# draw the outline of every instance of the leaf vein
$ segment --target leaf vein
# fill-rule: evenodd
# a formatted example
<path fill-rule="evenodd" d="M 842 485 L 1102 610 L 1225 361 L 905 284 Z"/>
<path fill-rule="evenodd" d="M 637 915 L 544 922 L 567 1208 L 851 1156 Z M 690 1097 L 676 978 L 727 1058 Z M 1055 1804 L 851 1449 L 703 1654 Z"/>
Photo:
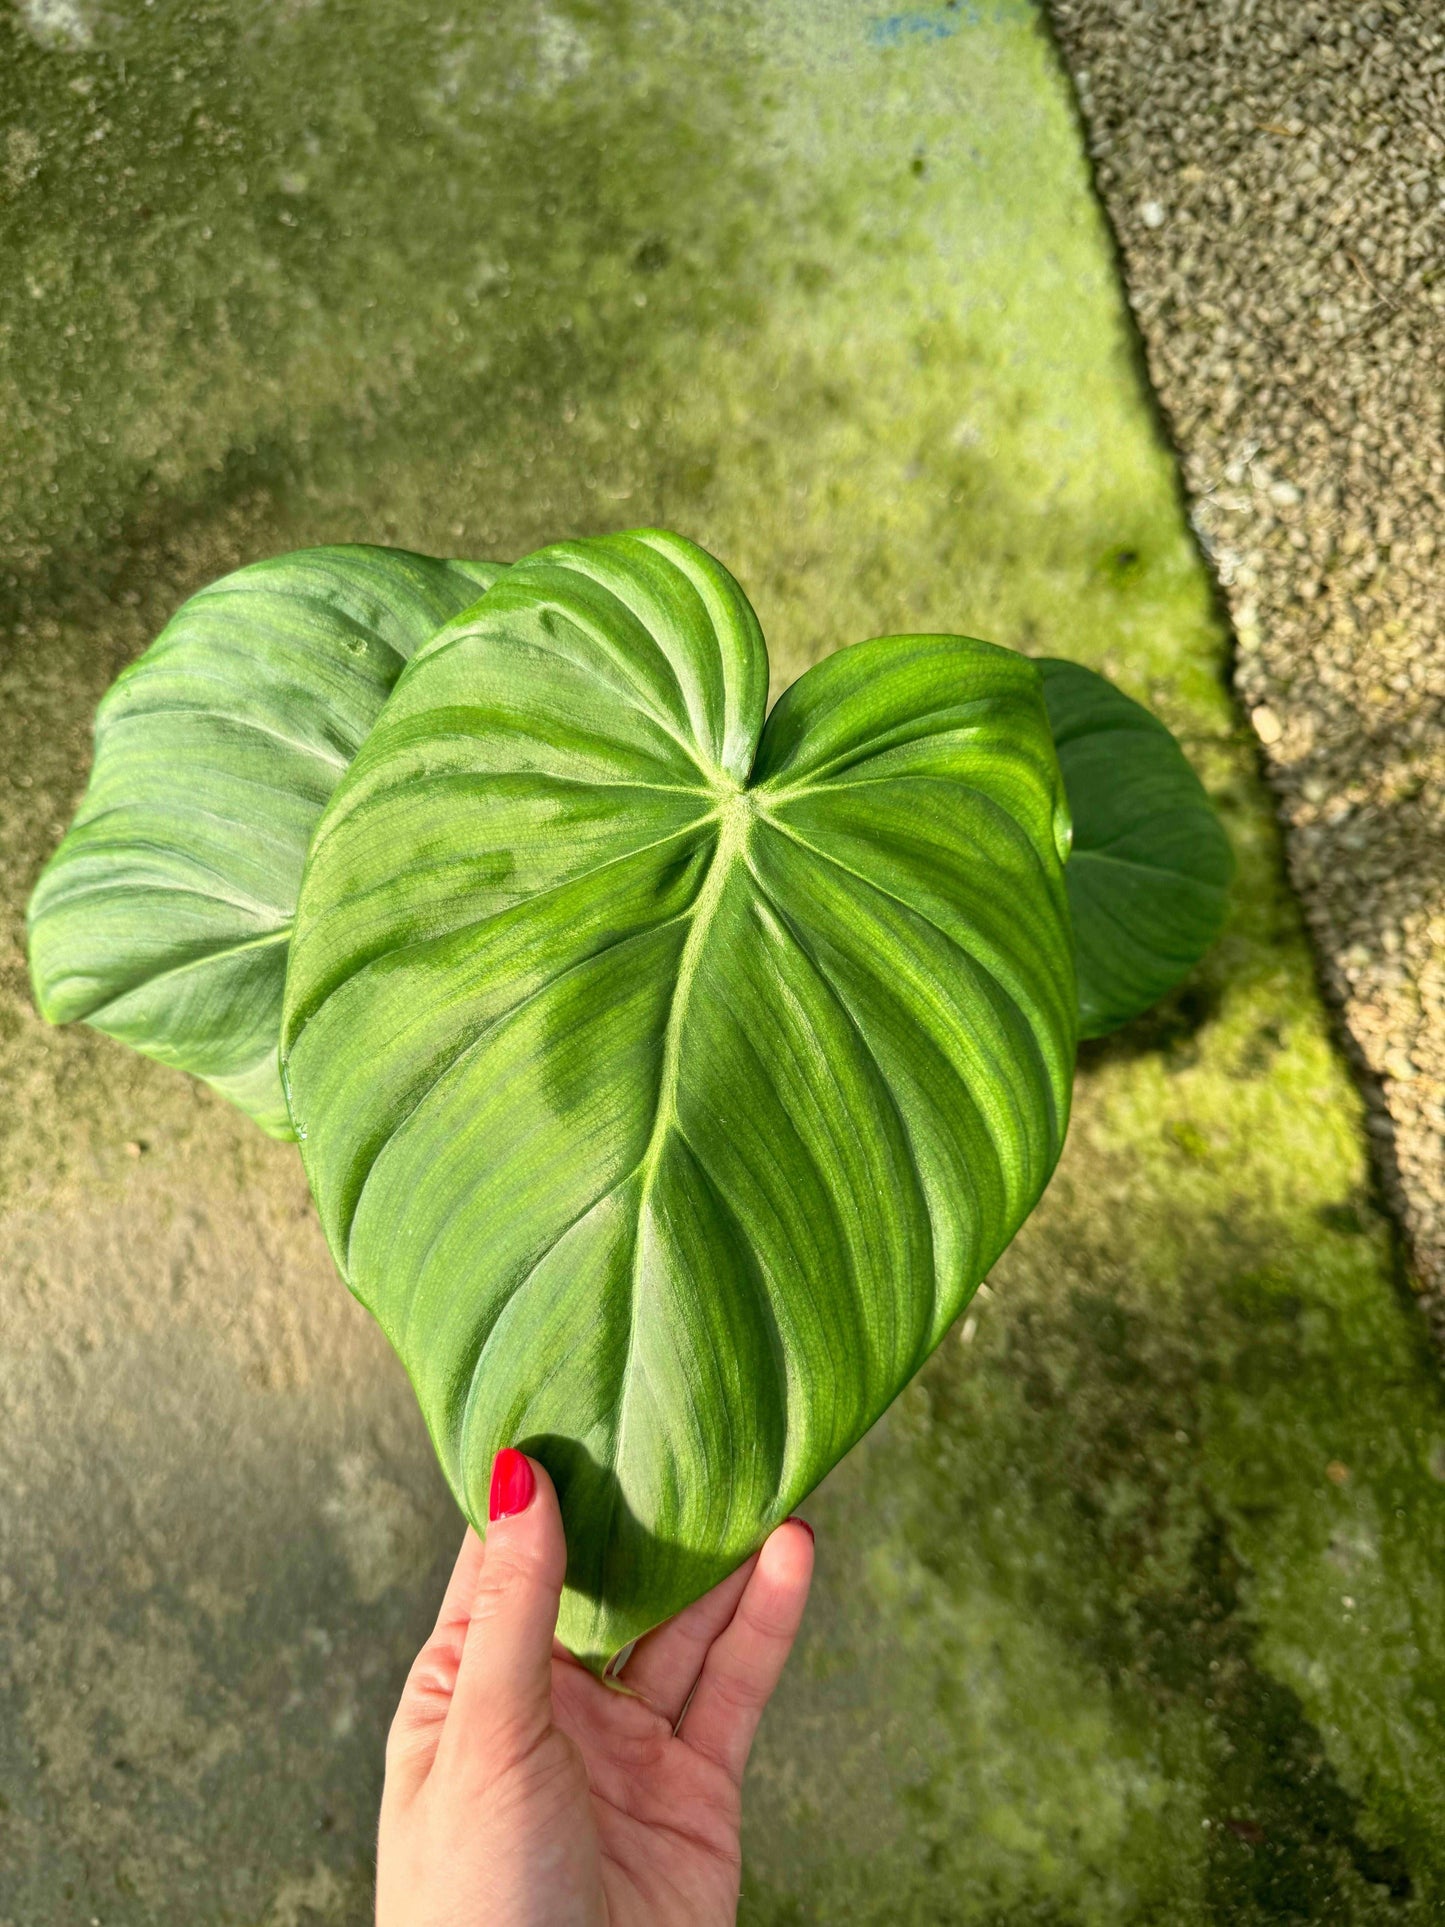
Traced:
<path fill-rule="evenodd" d="M 758 892 L 791 935 L 799 951 L 840 1010 L 851 1029 L 896 1122 L 907 1150 L 910 1167 L 923 1207 L 928 1243 L 928 1259 L 931 1283 L 931 1314 L 924 1331 L 924 1339 L 936 1320 L 941 1293 L 936 1263 L 936 1236 L 931 1207 L 919 1173 L 919 1162 L 913 1134 L 891 1083 L 840 985 L 817 956 L 803 929 L 773 895 L 750 863 L 749 868 Z"/>

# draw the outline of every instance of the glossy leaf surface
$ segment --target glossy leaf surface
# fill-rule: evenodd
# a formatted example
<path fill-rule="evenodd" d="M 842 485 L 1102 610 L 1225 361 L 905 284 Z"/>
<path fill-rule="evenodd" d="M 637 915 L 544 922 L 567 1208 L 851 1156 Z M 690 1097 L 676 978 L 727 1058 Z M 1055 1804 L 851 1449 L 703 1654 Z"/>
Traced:
<path fill-rule="evenodd" d="M 501 571 L 494 565 L 450 562 L 365 545 L 311 549 L 243 568 L 190 597 L 145 654 L 120 676 L 98 707 L 92 775 L 73 824 L 36 886 L 29 913 L 31 967 L 39 1006 L 50 1022 L 83 1020 L 155 1058 L 203 1077 L 275 1136 L 291 1135 L 276 1062 L 286 958 L 306 847 L 324 804 L 377 716 L 406 659 L 450 617 L 478 599 Z"/>
<path fill-rule="evenodd" d="M 489 1464 L 499 1446 L 520 1444 L 546 1462 L 561 1490 L 571 1552 L 561 1636 L 593 1665 L 697 1595 L 757 1545 L 864 1431 L 921 1364 L 1038 1197 L 1063 1142 L 1074 1053 L 1074 978 L 1061 856 L 1068 824 L 1036 668 L 1014 653 L 947 635 L 880 639 L 834 654 L 794 684 L 764 724 L 768 660 L 754 615 L 727 571 L 682 539 L 648 531 L 541 550 L 418 654 L 323 816 L 307 865 L 287 986 L 283 1056 L 309 1176 L 337 1263 L 404 1359 L 458 1503 L 484 1528 Z"/>
<path fill-rule="evenodd" d="M 1142 1013 L 1184 978 L 1220 933 L 1234 861 L 1222 824 L 1181 748 L 1165 725 L 1099 674 L 1066 660 L 1038 660 L 1073 823 L 1073 846 L 1066 877 L 1075 938 L 1081 1037 L 1101 1036 Z"/>

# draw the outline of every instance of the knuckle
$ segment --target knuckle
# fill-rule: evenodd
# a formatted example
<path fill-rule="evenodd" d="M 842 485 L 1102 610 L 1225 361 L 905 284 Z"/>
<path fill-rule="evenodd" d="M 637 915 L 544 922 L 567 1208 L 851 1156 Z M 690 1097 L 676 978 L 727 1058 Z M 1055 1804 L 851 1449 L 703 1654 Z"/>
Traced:
<path fill-rule="evenodd" d="M 743 1616 L 747 1631 L 754 1638 L 770 1647 L 785 1645 L 792 1640 L 794 1632 L 794 1616 L 788 1602 L 781 1599 L 758 1599 L 746 1603 Z"/>
<path fill-rule="evenodd" d="M 765 1688 L 750 1672 L 735 1667 L 723 1667 L 718 1670 L 712 1682 L 712 1689 L 719 1703 L 730 1713 L 750 1714 L 759 1710 L 766 1701 L 767 1695 Z"/>
<path fill-rule="evenodd" d="M 489 1542 L 476 1596 L 477 1601 L 498 1597 L 522 1587 L 560 1587 L 562 1575 L 549 1548 L 538 1543 L 530 1535 L 495 1533 Z"/>
<path fill-rule="evenodd" d="M 471 1611 L 471 1630 L 495 1622 L 504 1612 L 509 1601 L 526 1587 L 527 1571 L 511 1562 L 499 1562 L 483 1576 L 476 1590 Z"/>
<path fill-rule="evenodd" d="M 454 1688 L 460 1659 L 460 1645 L 432 1641 L 422 1648 L 411 1668 L 404 1689 L 403 1700 L 428 1700 L 448 1697 Z"/>

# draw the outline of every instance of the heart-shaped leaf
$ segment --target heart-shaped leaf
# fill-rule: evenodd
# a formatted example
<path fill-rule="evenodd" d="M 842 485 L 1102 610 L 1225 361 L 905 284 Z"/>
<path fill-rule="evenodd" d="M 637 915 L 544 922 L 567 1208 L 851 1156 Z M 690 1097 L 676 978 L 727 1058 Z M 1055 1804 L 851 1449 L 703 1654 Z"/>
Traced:
<path fill-rule="evenodd" d="M 406 660 L 447 619 L 480 598 L 501 571 L 496 565 L 440 561 L 406 552 L 358 545 L 311 549 L 243 568 L 190 597 L 143 656 L 121 675 L 98 707 L 92 776 L 74 822 L 35 888 L 29 911 L 30 963 L 40 1010 L 52 1023 L 82 1019 L 159 1060 L 202 1076 L 276 1137 L 292 1135 L 276 1064 L 286 957 L 306 848 L 322 807 L 373 723 Z"/>
<path fill-rule="evenodd" d="M 1103 1036 L 1143 1012 L 1184 978 L 1220 933 L 1234 861 L 1227 837 L 1206 792 L 1168 728 L 1096 672 L 1063 659 L 1038 660 L 1073 823 L 1073 846 L 1066 877 L 1075 938 L 1081 1037 Z"/>
<path fill-rule="evenodd" d="M 645 532 L 551 547 L 526 560 L 416 657 L 321 820 L 307 865 L 287 983 L 282 1055 L 308 1172 L 337 1263 L 404 1359 L 457 1501 L 481 1527 L 493 1452 L 520 1444 L 546 1462 L 562 1494 L 570 1558 L 561 1637 L 593 1665 L 697 1595 L 754 1548 L 870 1425 L 923 1361 L 1034 1203 L 1054 1166 L 1066 1126 L 1074 1048 L 1075 986 L 1062 864 L 1068 822 L 1037 669 L 1021 655 L 951 636 L 888 638 L 848 648 L 809 671 L 763 720 L 769 670 L 757 619 L 727 571 L 680 537 Z"/>

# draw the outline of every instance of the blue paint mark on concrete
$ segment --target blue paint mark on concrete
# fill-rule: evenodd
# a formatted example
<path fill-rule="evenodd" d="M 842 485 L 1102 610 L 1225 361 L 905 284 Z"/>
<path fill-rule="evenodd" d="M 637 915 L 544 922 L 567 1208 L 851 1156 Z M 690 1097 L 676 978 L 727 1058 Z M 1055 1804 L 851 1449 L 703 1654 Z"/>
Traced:
<path fill-rule="evenodd" d="M 916 40 L 938 41 L 953 37 L 961 28 L 987 25 L 1014 26 L 1030 21 L 1035 15 L 1030 0 L 994 0 L 991 6 L 986 0 L 948 0 L 948 5 L 928 11 L 900 12 L 869 22 L 866 37 L 872 46 L 894 48 Z"/>
<path fill-rule="evenodd" d="M 898 13 L 870 23 L 868 33 L 869 44 L 885 47 L 899 46 L 912 39 L 942 40 L 951 37 L 965 24 L 978 24 L 981 17 L 977 8 L 956 6 L 943 13 Z"/>

